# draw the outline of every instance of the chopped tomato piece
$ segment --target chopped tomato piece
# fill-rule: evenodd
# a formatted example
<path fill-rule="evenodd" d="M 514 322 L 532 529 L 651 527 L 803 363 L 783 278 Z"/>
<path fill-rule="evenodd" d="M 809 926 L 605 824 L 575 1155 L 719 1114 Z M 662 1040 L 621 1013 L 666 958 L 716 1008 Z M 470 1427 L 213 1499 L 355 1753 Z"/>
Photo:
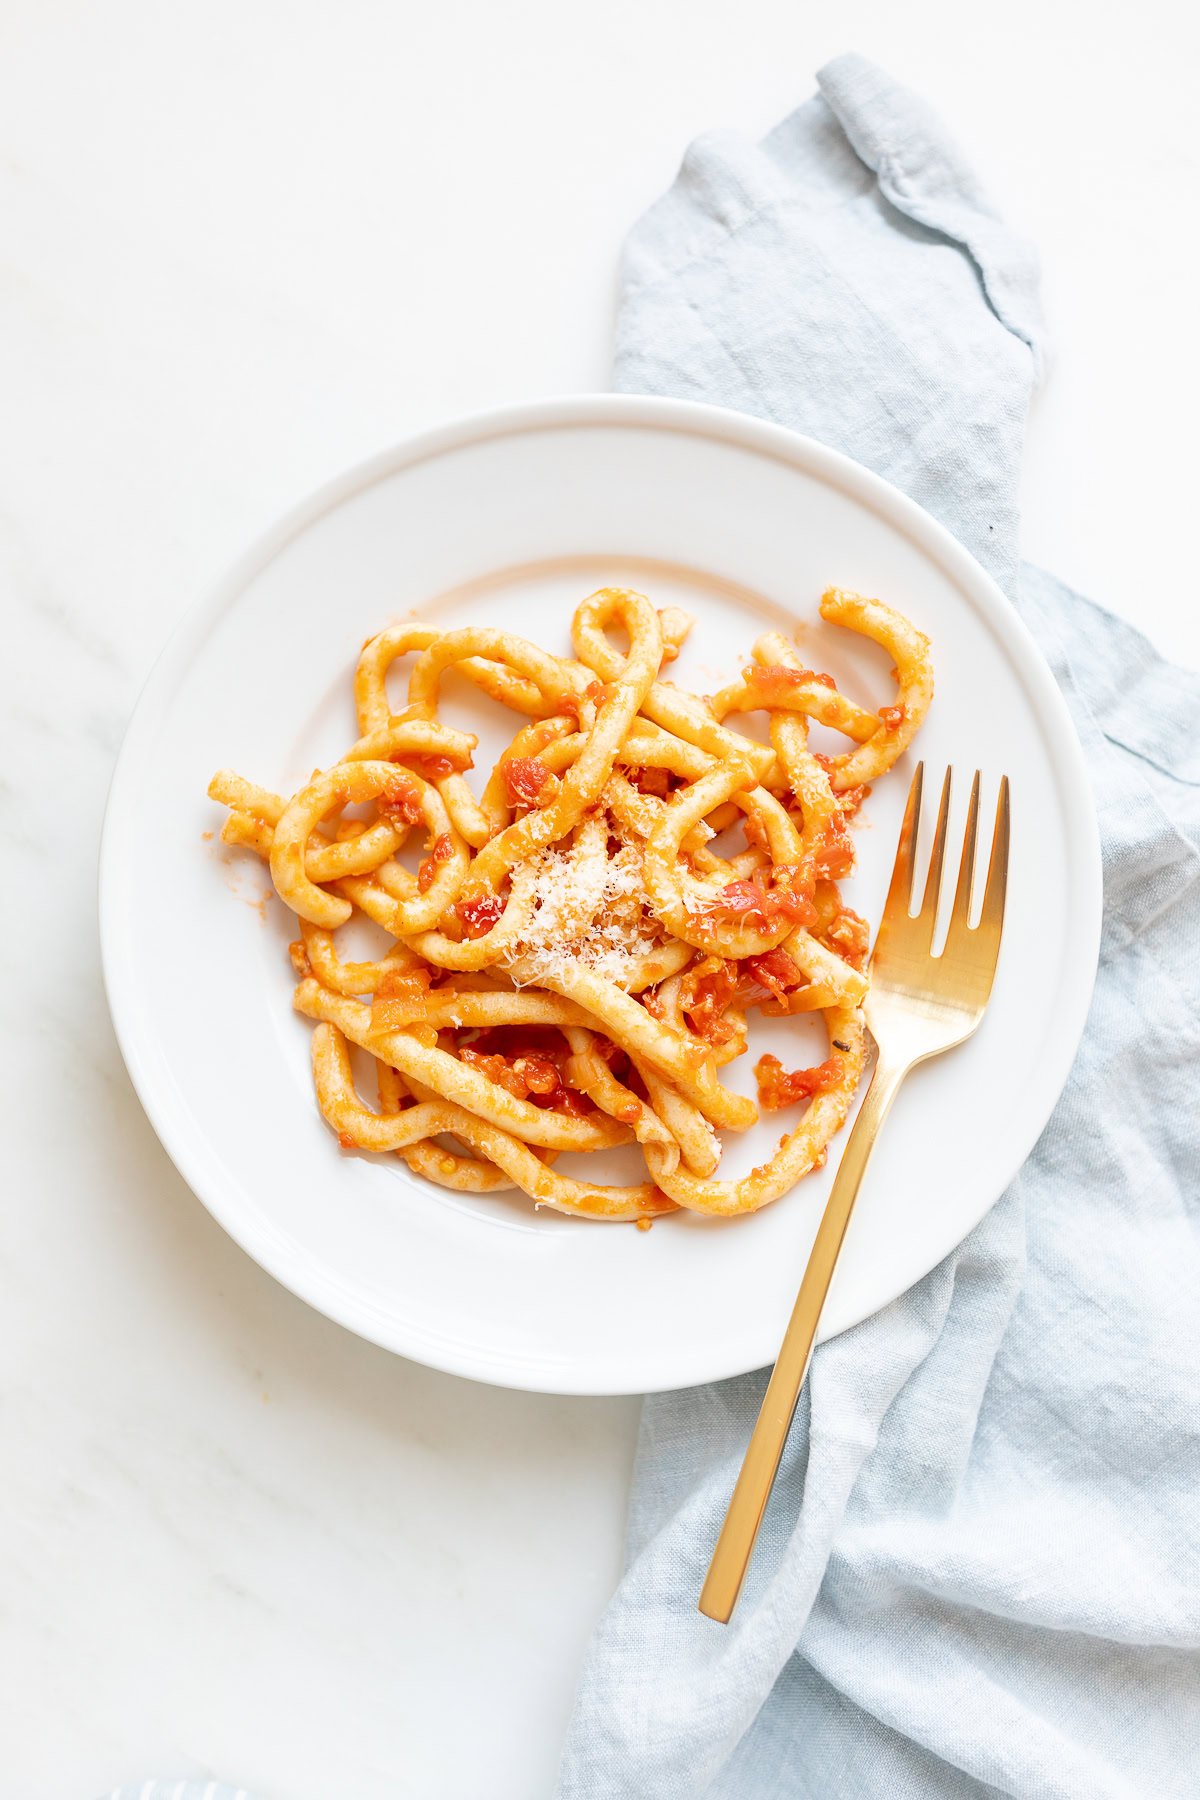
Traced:
<path fill-rule="evenodd" d="M 788 886 L 781 885 L 772 889 L 769 896 L 775 916 L 789 920 L 792 924 L 807 927 L 816 922 L 817 912 L 812 900 L 812 878 L 798 867 L 787 870 Z M 776 872 L 780 877 L 786 872 L 781 866 Z"/>
<path fill-rule="evenodd" d="M 714 898 L 709 910 L 731 920 L 761 921 L 765 923 L 766 915 L 765 906 L 766 894 L 763 888 L 748 880 L 738 880 L 725 885 Z"/>
<path fill-rule="evenodd" d="M 749 973 L 758 984 L 765 988 L 778 1000 L 782 1001 L 788 992 L 804 984 L 806 978 L 792 958 L 782 948 L 777 947 L 760 956 L 747 958 L 745 965 Z"/>
<path fill-rule="evenodd" d="M 869 928 L 866 921 L 853 910 L 842 908 L 823 934 L 823 939 L 852 966 L 860 970 L 865 967 L 869 951 Z"/>
<path fill-rule="evenodd" d="M 510 803 L 534 806 L 551 773 L 536 757 L 516 757 L 507 759 L 501 763 L 501 772 Z"/>
<path fill-rule="evenodd" d="M 670 772 L 663 768 L 639 768 L 632 771 L 630 778 L 633 784 L 641 793 L 664 799 L 671 793 Z"/>
<path fill-rule="evenodd" d="M 529 1089 L 506 1058 L 500 1055 L 480 1052 L 466 1045 L 458 1050 L 459 1060 L 469 1068 L 474 1068 L 518 1099 L 526 1099 Z"/>
<path fill-rule="evenodd" d="M 804 891 L 806 885 L 802 871 L 790 865 L 778 865 L 767 873 L 773 885 L 766 887 L 756 881 L 740 880 L 726 884 L 704 908 L 705 916 L 720 922 L 740 923 L 767 929 L 783 919 L 805 927 L 814 923 L 817 915 L 809 894 Z"/>
<path fill-rule="evenodd" d="M 742 822 L 745 838 L 750 846 L 769 853 L 769 841 L 765 825 L 758 814 L 752 812 L 744 815 Z"/>
<path fill-rule="evenodd" d="M 606 703 L 609 697 L 608 687 L 593 679 L 588 685 L 583 694 L 571 693 L 564 696 L 559 703 L 559 711 L 580 720 L 583 699 L 591 700 L 598 707 Z"/>
<path fill-rule="evenodd" d="M 518 1057 L 513 1063 L 514 1071 L 525 1084 L 529 1093 L 545 1096 L 554 1094 L 560 1086 L 560 1076 L 557 1068 L 551 1060 L 543 1056 L 530 1055 Z"/>
<path fill-rule="evenodd" d="M 723 1017 L 735 994 L 738 985 L 736 964 L 709 956 L 687 973 L 681 986 L 681 1008 L 696 1034 L 714 1047 L 725 1043 L 736 1034 L 737 1027 Z"/>
<path fill-rule="evenodd" d="M 798 1101 L 832 1089 L 841 1081 L 844 1071 L 843 1059 L 835 1052 L 825 1061 L 815 1067 L 788 1072 L 774 1055 L 765 1055 L 759 1059 L 754 1070 L 760 1103 L 765 1110 L 779 1110 Z"/>
<path fill-rule="evenodd" d="M 421 792 L 415 781 L 403 771 L 397 769 L 386 787 L 377 798 L 376 803 L 379 812 L 390 821 L 399 826 L 411 825 L 422 816 Z"/>
<path fill-rule="evenodd" d="M 417 756 L 402 752 L 397 754 L 414 765 L 416 769 L 427 781 L 436 782 L 472 766 L 472 760 L 469 755 L 460 758 L 444 754 Z"/>
<path fill-rule="evenodd" d="M 550 1049 L 549 1042 L 557 1033 L 545 1033 L 546 1049 L 531 1048 L 511 1027 L 480 1033 L 474 1043 L 458 1048 L 459 1059 L 469 1067 L 474 1067 L 515 1097 L 580 1116 L 592 1110 L 590 1101 L 565 1083 L 560 1065 L 568 1053 L 561 1043 Z M 531 1033 L 528 1044 L 534 1041 Z"/>
<path fill-rule="evenodd" d="M 455 911 L 468 938 L 477 938 L 484 935 L 494 927 L 504 911 L 504 901 L 498 896 L 489 893 L 456 902 Z"/>
<path fill-rule="evenodd" d="M 417 873 L 417 885 L 420 893 L 426 893 L 436 877 L 438 866 L 453 857 L 453 839 L 449 833 L 442 833 L 435 839 L 429 855 L 420 863 Z"/>
<path fill-rule="evenodd" d="M 844 819 L 848 822 L 856 817 L 863 803 L 871 794 L 871 787 L 866 783 L 845 790 L 836 796 Z"/>
<path fill-rule="evenodd" d="M 802 687 L 815 683 L 836 691 L 836 684 L 830 675 L 807 669 L 795 669 L 785 665 L 751 665 L 744 670 L 744 680 L 755 692 L 756 697 L 766 706 L 783 704 Z"/>
<path fill-rule="evenodd" d="M 822 843 L 813 857 L 812 872 L 817 879 L 840 880 L 849 874 L 854 866 L 855 852 L 843 814 L 839 811 L 828 822 Z"/>
<path fill-rule="evenodd" d="M 871 790 L 869 785 L 863 784 L 834 795 L 844 816 L 848 820 L 856 815 L 865 799 L 869 797 Z M 814 752 L 815 759 L 828 775 L 832 776 L 836 768 L 836 762 L 834 758 L 819 752 Z"/>
<path fill-rule="evenodd" d="M 898 730 L 907 717 L 907 708 L 902 704 L 881 708 L 878 715 L 885 728 L 892 731 Z"/>

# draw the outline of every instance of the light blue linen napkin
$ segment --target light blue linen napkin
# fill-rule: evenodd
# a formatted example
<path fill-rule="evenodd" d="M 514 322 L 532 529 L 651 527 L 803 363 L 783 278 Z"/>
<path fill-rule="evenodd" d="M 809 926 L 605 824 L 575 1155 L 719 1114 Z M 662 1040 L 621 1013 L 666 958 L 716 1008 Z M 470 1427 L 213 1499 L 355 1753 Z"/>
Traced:
<path fill-rule="evenodd" d="M 1040 362 L 1036 259 L 995 215 L 966 163 L 926 107 L 860 56 L 844 56 L 820 73 L 820 92 L 757 147 L 732 134 L 709 135 L 690 148 L 675 186 L 637 226 L 628 244 L 616 366 L 618 387 L 721 403 L 791 425 L 859 458 L 921 501 L 998 577 L 1038 638 L 1070 705 L 1094 778 L 1104 851 L 1106 914 L 1098 984 L 1085 1041 L 1064 1096 L 1023 1174 L 963 1246 L 908 1295 L 817 1353 L 744 1598 L 729 1628 L 699 1616 L 695 1599 L 766 1379 L 762 1374 L 646 1401 L 630 1517 L 627 1572 L 591 1646 L 563 1763 L 561 1800 L 913 1800 L 992 1795 L 1088 1800 L 1200 1796 L 1200 1122 L 1196 1076 L 1200 1063 L 1200 678 L 1164 664 L 1137 632 L 1017 560 L 1017 481 L 1027 407 Z"/>

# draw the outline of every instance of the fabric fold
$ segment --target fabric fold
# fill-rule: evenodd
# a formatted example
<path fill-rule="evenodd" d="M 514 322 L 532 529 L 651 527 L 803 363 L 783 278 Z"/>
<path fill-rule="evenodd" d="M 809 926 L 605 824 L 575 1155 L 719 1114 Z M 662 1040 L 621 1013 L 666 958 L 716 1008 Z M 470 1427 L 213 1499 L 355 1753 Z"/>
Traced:
<path fill-rule="evenodd" d="M 820 74 L 824 93 L 803 104 L 758 146 L 734 132 L 707 133 L 687 151 L 676 186 L 633 228 L 626 246 L 614 368 L 617 389 L 717 402 L 792 426 L 847 454 L 894 482 L 949 528 L 1009 593 L 1017 583 L 1019 476 L 1026 418 L 1043 343 L 1034 252 L 998 218 L 974 178 L 955 180 L 966 163 L 927 109 L 860 56 L 839 58 Z M 847 120 L 864 152 L 886 171 L 879 176 L 846 133 Z"/>
<path fill-rule="evenodd" d="M 1032 244 L 1010 229 L 995 209 L 963 152 L 944 131 L 930 106 L 860 54 L 845 54 L 818 71 L 818 85 L 856 154 L 877 175 L 880 193 L 904 215 L 962 245 L 970 253 L 980 273 L 989 302 L 1001 322 L 1029 345 L 1039 375 L 1045 355 L 1045 332 L 1038 295 L 1040 263 Z"/>
<path fill-rule="evenodd" d="M 924 1800 L 943 1795 L 1147 1800 L 1199 1794 L 1193 1749 L 1200 1740 L 1200 1536 L 1194 1526 L 1200 1459 L 1194 1344 L 1200 1257 L 1195 1069 L 1200 1052 L 1200 797 L 1194 729 L 1200 677 L 1166 665 L 1138 633 L 1019 560 L 1017 494 L 1026 414 L 1044 350 L 1034 254 L 998 217 L 964 158 L 927 106 L 857 55 L 821 70 L 820 91 L 758 145 L 711 133 L 690 150 L 678 182 L 630 234 L 614 372 L 618 388 L 711 401 L 787 424 L 866 462 L 937 516 L 1006 589 L 1042 647 L 1073 715 L 1096 787 L 1107 903 L 1099 975 L 1084 1043 L 1059 1105 L 1024 1170 L 966 1243 L 906 1296 L 818 1350 L 740 1609 L 727 1629 L 699 1616 L 695 1599 L 764 1385 L 764 1374 L 646 1400 L 634 1479 L 626 1574 L 593 1639 L 564 1755 L 561 1800 Z"/>

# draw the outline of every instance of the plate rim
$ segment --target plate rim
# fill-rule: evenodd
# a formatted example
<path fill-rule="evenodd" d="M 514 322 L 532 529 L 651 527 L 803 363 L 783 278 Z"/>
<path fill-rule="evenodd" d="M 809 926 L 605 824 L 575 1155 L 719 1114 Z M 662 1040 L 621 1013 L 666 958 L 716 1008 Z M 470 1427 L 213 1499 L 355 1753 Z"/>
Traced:
<path fill-rule="evenodd" d="M 1031 1153 L 1063 1091 L 1084 1032 L 1098 965 L 1104 903 L 1100 838 L 1087 762 L 1068 708 L 1043 653 L 1013 604 L 974 556 L 916 501 L 855 459 L 791 428 L 708 403 L 653 396 L 582 392 L 488 408 L 415 432 L 332 476 L 279 516 L 183 611 L 145 677 L 128 718 L 105 802 L 97 871 L 100 958 L 105 995 L 122 1059 L 146 1117 L 183 1181 L 232 1240 L 274 1279 L 324 1316 L 380 1347 L 448 1373 L 507 1388 L 568 1395 L 593 1396 L 645 1393 L 645 1383 L 603 1381 L 482 1359 L 469 1343 L 456 1352 L 397 1321 L 390 1331 L 306 1268 L 291 1267 L 206 1177 L 193 1150 L 193 1136 L 177 1118 L 143 1060 L 132 997 L 133 971 L 121 958 L 113 901 L 118 840 L 138 769 L 138 742 L 162 715 L 155 694 L 197 639 L 203 641 L 246 587 L 295 537 L 349 499 L 401 470 L 469 445 L 533 431 L 624 426 L 712 438 L 785 462 L 839 488 L 884 517 L 944 569 L 1002 638 L 1022 646 L 1021 671 L 1031 681 L 1044 728 L 1069 788 L 1087 801 L 1068 814 L 1067 860 L 1084 889 L 1073 936 L 1079 953 L 1067 975 L 1066 996 L 1050 1055 L 1046 1102 L 1028 1146 L 1009 1165 L 993 1199 L 968 1224 L 948 1255 L 954 1252 L 1003 1194 Z M 675 1380 L 653 1391 L 669 1391 L 748 1372 L 741 1365 Z M 838 1331 L 851 1329 L 881 1307 L 846 1321 Z"/>

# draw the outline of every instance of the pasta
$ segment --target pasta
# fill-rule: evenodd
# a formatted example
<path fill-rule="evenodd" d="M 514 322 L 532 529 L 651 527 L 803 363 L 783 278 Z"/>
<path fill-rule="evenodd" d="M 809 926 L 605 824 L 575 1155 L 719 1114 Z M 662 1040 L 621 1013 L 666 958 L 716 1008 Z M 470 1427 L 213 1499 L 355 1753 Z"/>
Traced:
<path fill-rule="evenodd" d="M 625 588 L 605 588 L 583 600 L 572 619 L 572 656 L 557 656 L 505 630 L 406 624 L 384 629 L 363 646 L 354 681 L 358 736 L 342 758 L 287 799 L 223 769 L 208 790 L 228 811 L 221 838 L 266 859 L 277 894 L 297 916 L 295 1010 L 313 1021 L 312 1060 L 318 1108 L 344 1149 L 399 1155 L 422 1178 L 462 1192 L 520 1189 L 538 1204 L 584 1219 L 650 1221 L 678 1208 L 724 1217 L 756 1211 L 820 1166 L 852 1100 L 865 1060 L 866 924 L 843 905 L 838 884 L 854 866 L 849 824 L 867 792 L 912 742 L 933 697 L 928 639 L 883 602 L 831 588 L 819 603 L 823 619 L 881 644 L 895 661 L 896 700 L 873 712 L 843 694 L 776 632 L 761 636 L 738 680 L 707 699 L 663 679 L 692 625 L 686 615 Z M 787 1071 L 770 1055 L 755 1064 L 758 1103 L 727 1086 L 721 1071 L 747 1050 L 753 1015 L 822 1014 L 829 1053 L 817 1067 Z M 518 716 L 518 728 L 477 796 L 465 778 L 477 740 L 439 719 L 441 681 L 452 670 Z M 738 1181 L 718 1179 L 722 1130 L 745 1131 L 765 1111 L 798 1106 L 804 1110 L 766 1162 Z M 560 1153 L 638 1146 L 647 1178 L 622 1187 L 577 1179 L 553 1167 Z M 373 960 L 347 959 L 337 933 L 357 915 L 383 927 L 393 944 Z M 827 757 L 809 747 L 810 721 L 839 732 L 851 747 Z M 377 1084 L 374 1106 L 356 1091 L 350 1046 L 365 1053 Z M 393 713 L 387 674 L 403 658 L 413 658 L 404 708 Z M 767 743 L 732 728 L 734 715 L 763 713 Z M 400 858 L 416 830 L 424 853 L 414 873 Z M 741 835 L 726 854 L 714 840 L 731 829 Z"/>

